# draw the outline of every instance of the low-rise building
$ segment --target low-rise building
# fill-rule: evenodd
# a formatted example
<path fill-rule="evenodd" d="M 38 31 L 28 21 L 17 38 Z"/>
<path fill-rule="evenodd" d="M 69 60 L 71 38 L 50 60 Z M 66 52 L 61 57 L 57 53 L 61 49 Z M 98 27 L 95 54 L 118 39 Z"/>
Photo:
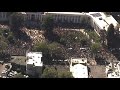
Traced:
<path fill-rule="evenodd" d="M 89 77 L 88 73 L 87 60 L 86 58 L 81 58 L 73 59 L 73 57 L 70 61 L 70 72 L 72 72 L 73 77 L 76 78 L 88 78 Z"/>
<path fill-rule="evenodd" d="M 34 76 L 39 75 L 39 77 L 42 73 L 43 62 L 41 61 L 42 53 L 43 52 L 29 52 L 27 53 L 26 54 L 26 59 L 27 57 L 26 64 L 26 73 L 29 75 Z"/>

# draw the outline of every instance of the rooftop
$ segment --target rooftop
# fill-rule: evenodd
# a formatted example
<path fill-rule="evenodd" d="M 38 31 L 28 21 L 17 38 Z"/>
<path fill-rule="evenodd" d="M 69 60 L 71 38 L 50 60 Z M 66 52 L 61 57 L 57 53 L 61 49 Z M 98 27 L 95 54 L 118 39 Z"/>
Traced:
<path fill-rule="evenodd" d="M 46 12 L 44 13 L 53 14 L 61 14 L 74 15 L 82 15 L 86 13 L 84 13 L 72 12 Z"/>
<path fill-rule="evenodd" d="M 86 65 L 82 65 L 86 63 L 87 63 L 87 58 L 71 58 L 70 67 L 70 72 L 72 72 L 74 78 L 88 78 L 88 69 Z"/>
<path fill-rule="evenodd" d="M 72 69 L 72 73 L 74 78 L 88 78 L 88 71 L 87 66 L 85 66 L 81 64 L 78 64 L 74 65 Z"/>
<path fill-rule="evenodd" d="M 35 66 L 42 66 L 43 64 L 41 60 L 42 54 L 42 52 L 30 52 L 26 54 L 27 60 L 26 64 L 27 62 L 27 64 L 31 64 Z"/>
<path fill-rule="evenodd" d="M 111 16 L 112 15 L 106 16 L 104 13 L 100 12 L 89 12 L 88 16 L 89 15 L 90 15 L 99 27 L 99 28 L 107 30 L 107 29 L 111 23 L 112 24 L 115 26 L 119 23 Z"/>

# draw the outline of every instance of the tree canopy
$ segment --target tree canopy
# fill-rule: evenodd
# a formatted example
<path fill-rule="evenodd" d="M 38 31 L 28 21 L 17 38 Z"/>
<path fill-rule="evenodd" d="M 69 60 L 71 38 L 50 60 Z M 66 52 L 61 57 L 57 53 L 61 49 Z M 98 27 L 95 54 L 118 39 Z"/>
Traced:
<path fill-rule="evenodd" d="M 100 43 L 95 43 L 91 45 L 91 50 L 93 54 L 96 54 L 101 48 Z"/>
<path fill-rule="evenodd" d="M 17 30 L 21 28 L 22 26 L 23 28 L 24 21 L 23 23 L 24 19 L 24 18 L 22 14 L 15 12 L 17 13 L 12 13 L 11 16 L 11 26 L 12 28 L 10 29 L 16 30 L 17 28 Z"/>
<path fill-rule="evenodd" d="M 42 27 L 45 31 L 46 29 L 46 32 L 51 32 L 53 30 L 54 26 L 54 21 L 52 17 L 50 16 L 46 16 L 44 19 L 43 24 L 42 22 Z"/>
<path fill-rule="evenodd" d="M 51 67 L 46 67 L 43 72 L 42 77 L 43 78 L 73 78 L 72 73 L 68 71 L 58 71 L 57 68 Z"/>
<path fill-rule="evenodd" d="M 107 35 L 108 39 L 112 39 L 114 36 L 114 28 L 113 24 L 110 24 L 107 31 Z"/>
<path fill-rule="evenodd" d="M 59 59 L 64 60 L 65 60 L 66 56 L 67 57 L 65 53 L 65 51 L 60 44 L 55 42 L 51 43 L 48 43 L 45 42 L 37 44 L 33 47 L 33 51 L 42 52 L 43 54 L 43 56 L 45 60 L 43 60 L 43 62 L 48 63 L 50 63 L 53 59 L 56 60 L 61 60 Z"/>
<path fill-rule="evenodd" d="M 23 74 L 19 73 L 12 78 L 26 78 Z"/>
<path fill-rule="evenodd" d="M 73 78 L 72 73 L 68 71 L 69 72 L 62 71 L 60 72 L 58 72 L 58 78 Z"/>
<path fill-rule="evenodd" d="M 58 76 L 57 70 L 55 68 L 51 67 L 52 68 L 45 68 L 42 75 L 42 78 L 57 78 Z"/>
<path fill-rule="evenodd" d="M 107 38 L 108 46 L 111 46 L 113 44 L 115 36 L 114 34 L 115 30 L 113 24 L 110 24 L 107 31 Z"/>

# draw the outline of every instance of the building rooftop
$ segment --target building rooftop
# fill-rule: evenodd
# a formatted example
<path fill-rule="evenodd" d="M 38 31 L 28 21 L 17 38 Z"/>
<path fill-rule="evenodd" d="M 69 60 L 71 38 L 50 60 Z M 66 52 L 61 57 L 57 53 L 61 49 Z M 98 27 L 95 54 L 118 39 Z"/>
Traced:
<path fill-rule="evenodd" d="M 53 14 L 61 14 L 74 15 L 84 15 L 85 13 L 73 12 L 46 12 L 44 13 Z"/>
<path fill-rule="evenodd" d="M 73 66 L 73 68 L 72 73 L 74 78 L 88 78 L 88 71 L 87 66 L 85 66 L 81 64 L 77 64 Z"/>
<path fill-rule="evenodd" d="M 115 26 L 119 23 L 110 15 L 108 16 L 101 12 L 89 12 L 89 14 L 86 14 L 90 16 L 91 16 L 96 23 L 99 27 L 100 29 L 104 29 L 107 30 L 110 24 L 113 24 Z"/>
<path fill-rule="evenodd" d="M 87 63 L 87 58 L 71 58 L 70 65 L 70 72 L 72 72 L 73 77 L 76 78 L 88 78 L 88 69 L 86 65 L 83 65 Z"/>
<path fill-rule="evenodd" d="M 26 54 L 27 59 L 26 64 L 31 64 L 35 66 L 42 66 L 43 64 L 41 60 L 42 54 L 42 52 L 30 52 Z"/>

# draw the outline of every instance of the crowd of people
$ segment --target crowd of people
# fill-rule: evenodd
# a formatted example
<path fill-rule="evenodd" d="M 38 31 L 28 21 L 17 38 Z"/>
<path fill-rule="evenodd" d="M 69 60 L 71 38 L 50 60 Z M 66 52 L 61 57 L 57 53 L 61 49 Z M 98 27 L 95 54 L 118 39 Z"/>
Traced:
<path fill-rule="evenodd" d="M 45 40 L 45 37 L 43 36 L 43 32 L 39 30 L 33 29 L 31 29 L 23 28 L 23 31 L 31 38 L 32 42 L 32 44 L 37 44 L 35 43 L 41 42 Z"/>
<path fill-rule="evenodd" d="M 9 26 L 8 25 L 4 25 L 0 24 L 0 28 L 3 29 L 9 29 Z"/>

